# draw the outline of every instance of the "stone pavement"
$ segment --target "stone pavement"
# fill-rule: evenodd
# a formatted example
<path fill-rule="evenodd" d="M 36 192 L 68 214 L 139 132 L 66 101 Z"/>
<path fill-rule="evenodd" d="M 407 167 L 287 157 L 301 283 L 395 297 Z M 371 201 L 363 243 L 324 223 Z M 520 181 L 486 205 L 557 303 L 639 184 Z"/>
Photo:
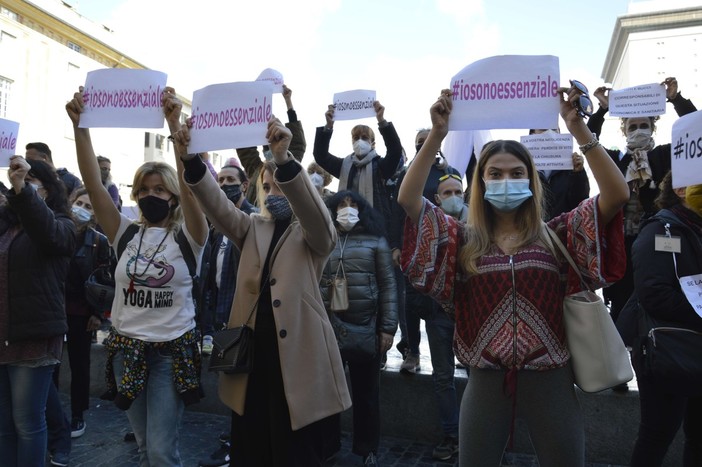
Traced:
<path fill-rule="evenodd" d="M 135 442 L 124 442 L 124 436 L 130 429 L 126 415 L 110 403 L 91 397 L 89 410 L 85 412 L 86 432 L 82 437 L 73 440 L 70 467 L 130 467 L 138 465 L 138 455 Z M 229 417 L 187 410 L 185 414 L 181 431 L 181 445 L 180 449 L 184 467 L 197 467 L 199 459 L 205 458 L 218 447 L 217 436 L 229 429 Z M 378 461 L 381 466 L 453 466 L 455 462 L 434 461 L 431 457 L 433 446 L 404 439 L 383 437 Z M 361 458 L 351 453 L 351 437 L 349 433 L 342 433 L 342 449 L 327 467 L 348 467 L 361 465 Z M 537 467 L 538 464 L 534 456 L 522 454 L 506 454 L 503 466 L 522 467 Z M 68 395 L 61 393 L 64 408 L 68 411 Z M 587 464 L 587 467 L 625 467 L 600 464 Z"/>

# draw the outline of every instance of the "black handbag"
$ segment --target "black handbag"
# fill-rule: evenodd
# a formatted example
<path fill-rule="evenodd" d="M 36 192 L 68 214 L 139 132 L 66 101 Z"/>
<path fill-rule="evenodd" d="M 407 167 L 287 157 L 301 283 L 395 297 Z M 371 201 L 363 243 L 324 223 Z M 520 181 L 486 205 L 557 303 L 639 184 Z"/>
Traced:
<path fill-rule="evenodd" d="M 648 331 L 642 340 L 640 349 L 644 375 L 655 378 L 657 385 L 672 393 L 689 396 L 698 396 L 702 394 L 702 333 L 690 329 L 658 322 L 644 311 L 642 320 Z"/>
<path fill-rule="evenodd" d="M 220 371 L 227 374 L 232 374 L 249 373 L 253 367 L 253 358 L 254 354 L 253 341 L 253 329 L 245 324 L 238 327 L 226 329 L 214 333 L 213 338 L 213 349 L 210 359 L 208 371 Z"/>
<path fill-rule="evenodd" d="M 349 323 L 339 320 L 333 325 L 343 361 L 364 361 L 373 358 L 377 352 L 377 335 L 375 331 L 375 324 L 368 326 Z"/>
<path fill-rule="evenodd" d="M 85 282 L 85 297 L 91 307 L 102 312 L 111 308 L 115 294 L 115 282 L 111 272 L 109 266 L 100 266 L 93 271 Z"/>
<path fill-rule="evenodd" d="M 254 330 L 248 325 L 259 302 L 263 288 L 265 288 L 269 280 L 270 273 L 260 290 L 257 298 L 244 324 L 233 328 L 229 328 L 218 331 L 213 334 L 213 348 L 209 362 L 208 371 L 220 371 L 226 374 L 243 374 L 248 373 L 253 369 L 254 349 Z"/>

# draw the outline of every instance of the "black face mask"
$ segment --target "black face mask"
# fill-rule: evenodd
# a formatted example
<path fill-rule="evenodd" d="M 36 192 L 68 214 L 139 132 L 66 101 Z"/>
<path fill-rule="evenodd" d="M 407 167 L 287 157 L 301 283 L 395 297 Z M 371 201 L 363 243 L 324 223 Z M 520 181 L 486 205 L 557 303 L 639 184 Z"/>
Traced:
<path fill-rule="evenodd" d="M 171 209 L 169 205 L 169 201 L 155 196 L 150 195 L 139 199 L 138 204 L 142 214 L 147 221 L 152 224 L 158 224 L 168 217 Z"/>
<path fill-rule="evenodd" d="M 227 197 L 232 203 L 237 204 L 240 199 L 242 194 L 241 189 L 241 185 L 236 184 L 232 185 L 222 185 L 221 188 Z"/>
<path fill-rule="evenodd" d="M 422 144 L 416 144 L 415 149 L 416 147 L 416 153 L 418 153 L 422 147 L 423 146 L 423 142 Z"/>

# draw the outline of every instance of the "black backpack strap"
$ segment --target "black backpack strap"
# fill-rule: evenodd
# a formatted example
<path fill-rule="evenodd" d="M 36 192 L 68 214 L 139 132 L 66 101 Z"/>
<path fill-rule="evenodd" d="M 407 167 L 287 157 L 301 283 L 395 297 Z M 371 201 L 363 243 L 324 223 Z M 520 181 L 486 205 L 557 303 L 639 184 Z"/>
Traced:
<path fill-rule="evenodd" d="M 187 266 L 188 270 L 190 276 L 194 279 L 198 276 L 196 265 L 196 259 L 193 252 L 191 247 L 186 237 L 182 228 L 177 231 L 175 237 Z"/>
<path fill-rule="evenodd" d="M 120 239 L 117 246 L 117 260 L 119 261 L 123 253 L 126 248 L 128 243 L 136 234 L 140 228 L 139 224 L 133 223 L 128 226 L 123 234 Z"/>

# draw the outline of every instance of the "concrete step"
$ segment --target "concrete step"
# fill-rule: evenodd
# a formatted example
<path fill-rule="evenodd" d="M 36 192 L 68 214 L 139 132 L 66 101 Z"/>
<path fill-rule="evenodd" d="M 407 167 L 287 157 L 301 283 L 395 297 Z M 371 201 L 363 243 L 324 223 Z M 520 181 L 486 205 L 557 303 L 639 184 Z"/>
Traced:
<path fill-rule="evenodd" d="M 421 345 L 421 370 L 416 374 L 408 375 L 400 373 L 401 355 L 393 348 L 388 355 L 388 364 L 381 376 L 381 431 L 383 436 L 415 440 L 421 443 L 437 444 L 443 437 L 435 404 L 428 346 Z M 576 390 L 585 416 L 586 458 L 589 462 L 601 464 L 628 465 L 638 429 L 639 419 L 639 397 L 634 380 L 628 393 L 618 393 L 608 390 L 595 394 L 589 394 Z M 188 410 L 223 415 L 229 413 L 229 409 L 220 402 L 217 396 L 217 374 L 203 371 L 202 383 L 206 396 L 200 403 L 190 406 Z M 106 391 L 104 373 L 106 352 L 100 343 L 93 345 L 91 353 L 91 396 L 98 397 Z M 526 425 L 518 418 L 515 435 L 514 453 L 534 454 Z M 682 466 L 683 436 L 680 432 L 669 449 L 664 466 Z M 62 391 L 68 391 L 70 386 L 70 373 L 67 354 L 64 350 L 64 363 L 61 370 L 60 387 Z M 466 370 L 456 369 L 456 384 L 459 401 L 467 382 Z M 342 416 L 342 428 L 347 431 L 351 428 L 351 409 Z"/>

